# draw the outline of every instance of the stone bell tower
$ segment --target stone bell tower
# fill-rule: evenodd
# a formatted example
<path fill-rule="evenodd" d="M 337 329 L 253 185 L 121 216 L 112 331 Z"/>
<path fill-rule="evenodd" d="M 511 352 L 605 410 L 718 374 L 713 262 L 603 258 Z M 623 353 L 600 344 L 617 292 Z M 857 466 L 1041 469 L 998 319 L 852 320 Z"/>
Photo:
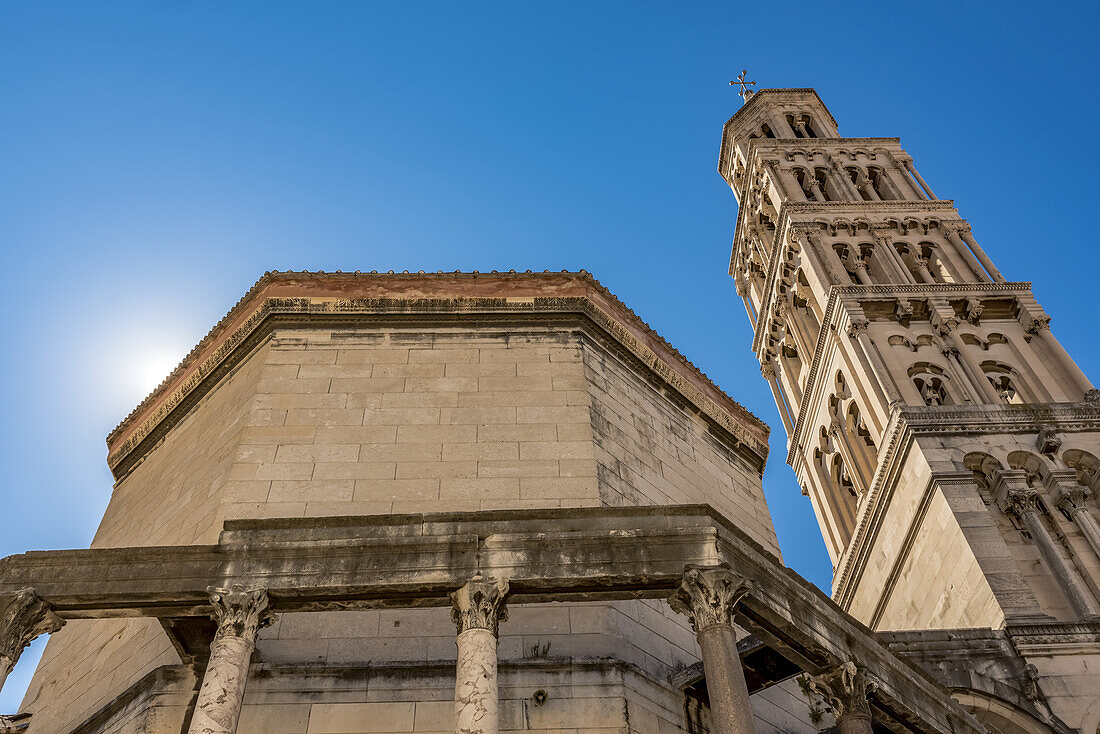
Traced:
<path fill-rule="evenodd" d="M 813 89 L 770 89 L 744 93 L 745 105 L 725 124 L 718 169 L 740 202 L 729 269 L 754 328 L 753 346 L 788 433 L 787 460 L 813 507 L 833 563 L 833 600 L 954 689 L 982 689 L 966 702 L 985 720 L 1007 732 L 1020 724 L 986 714 L 1008 699 L 1046 727 L 1092 731 L 1100 714 L 1100 623 L 1100 506 L 1100 394 L 1050 332 L 1050 318 L 1032 295 L 1030 284 L 1005 279 L 950 200 L 937 198 L 896 138 L 841 138 L 835 120 Z"/>
<path fill-rule="evenodd" d="M 1050 332 L 1050 320 L 1025 283 L 1005 280 L 950 201 L 937 198 L 896 138 L 845 138 L 813 89 L 770 89 L 751 95 L 724 128 L 719 169 L 740 203 L 730 268 L 754 329 L 753 346 L 788 433 L 788 461 L 813 506 L 834 565 L 833 598 L 874 629 L 998 627 L 1014 620 L 1082 620 L 1100 614 L 1100 547 L 1094 492 L 1100 479 L 1100 405 L 1090 382 Z"/>

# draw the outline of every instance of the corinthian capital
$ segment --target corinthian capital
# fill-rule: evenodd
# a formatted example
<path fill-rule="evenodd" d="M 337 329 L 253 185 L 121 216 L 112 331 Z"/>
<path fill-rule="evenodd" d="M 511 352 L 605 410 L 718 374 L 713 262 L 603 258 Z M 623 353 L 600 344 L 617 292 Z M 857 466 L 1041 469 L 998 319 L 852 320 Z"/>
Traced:
<path fill-rule="evenodd" d="M 215 640 L 220 638 L 237 637 L 250 641 L 254 641 L 259 630 L 274 622 L 274 615 L 269 606 L 269 601 L 266 589 L 257 588 L 247 589 L 239 584 L 235 584 L 230 588 L 210 588 L 210 601 L 214 611 L 211 616 L 218 624 Z"/>
<path fill-rule="evenodd" d="M 1057 507 L 1071 514 L 1075 511 L 1084 508 L 1085 501 L 1092 495 L 1092 491 L 1087 487 L 1079 485 L 1070 485 L 1060 484 L 1054 495 L 1054 501 Z"/>
<path fill-rule="evenodd" d="M 451 617 L 456 626 L 458 634 L 474 629 L 483 629 L 491 631 L 494 636 L 498 636 L 499 622 L 507 620 L 507 608 L 505 604 L 505 598 L 509 590 L 508 581 L 485 579 L 478 577 L 470 581 L 459 590 L 451 594 L 452 606 Z"/>
<path fill-rule="evenodd" d="M 810 688 L 826 702 L 838 724 L 845 718 L 871 718 L 868 696 L 878 688 L 877 684 L 870 680 L 864 669 L 850 660 L 820 675 L 810 677 Z"/>
<path fill-rule="evenodd" d="M 868 319 L 864 318 L 860 319 L 852 319 L 847 330 L 847 335 L 852 338 L 857 338 L 862 334 L 867 332 L 870 323 Z"/>
<path fill-rule="evenodd" d="M 1006 491 L 1001 504 L 1002 509 L 1008 514 L 1018 516 L 1024 512 L 1037 510 L 1041 498 L 1038 490 L 1030 487 L 1025 487 L 1021 488 L 1012 488 Z"/>
<path fill-rule="evenodd" d="M 66 622 L 55 614 L 50 604 L 39 597 L 33 588 L 24 588 L 12 593 L 0 597 L 0 657 L 7 658 L 13 666 L 18 660 L 24 648 L 42 634 L 51 634 L 61 629 Z"/>
<path fill-rule="evenodd" d="M 687 615 L 696 634 L 713 625 L 732 625 L 735 607 L 743 597 L 753 589 L 751 581 L 738 576 L 724 566 L 712 567 L 689 566 L 685 570 L 680 586 L 668 599 L 669 606 L 676 612 Z"/>

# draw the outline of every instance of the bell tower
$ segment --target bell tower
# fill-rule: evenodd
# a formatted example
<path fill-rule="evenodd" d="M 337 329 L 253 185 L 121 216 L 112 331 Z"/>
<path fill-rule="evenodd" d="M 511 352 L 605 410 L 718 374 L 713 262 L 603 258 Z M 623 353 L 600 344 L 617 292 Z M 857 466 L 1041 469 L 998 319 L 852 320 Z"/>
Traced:
<path fill-rule="evenodd" d="M 937 198 L 896 138 L 840 137 L 836 121 L 813 89 L 767 89 L 744 93 L 746 103 L 725 125 L 718 169 L 739 202 L 730 269 L 754 330 L 753 348 L 772 391 L 788 436 L 787 460 L 812 505 L 834 565 L 833 599 L 873 629 L 999 628 L 1012 623 L 1086 620 L 1100 615 L 1100 538 L 1095 491 L 1100 489 L 1100 395 L 1050 332 L 1050 319 L 1033 296 L 1029 283 L 1006 280 L 950 200 Z"/>

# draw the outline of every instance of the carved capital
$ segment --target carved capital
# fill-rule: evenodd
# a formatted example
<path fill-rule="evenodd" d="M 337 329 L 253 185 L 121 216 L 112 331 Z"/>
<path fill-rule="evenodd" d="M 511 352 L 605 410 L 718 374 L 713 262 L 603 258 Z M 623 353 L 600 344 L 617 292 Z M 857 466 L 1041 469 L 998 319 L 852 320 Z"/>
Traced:
<path fill-rule="evenodd" d="M 775 379 L 776 375 L 774 362 L 769 361 L 761 364 L 761 375 L 767 380 L 771 380 Z"/>
<path fill-rule="evenodd" d="M 1010 515 L 1019 516 L 1028 511 L 1037 511 L 1041 499 L 1039 491 L 1031 487 L 1009 488 L 1005 493 L 1000 504 L 1003 511 Z"/>
<path fill-rule="evenodd" d="M 675 612 L 687 615 L 696 634 L 713 625 L 732 625 L 736 606 L 742 598 L 752 590 L 752 582 L 737 575 L 724 566 L 712 567 L 689 566 L 685 570 L 680 587 L 668 598 L 668 603 Z"/>
<path fill-rule="evenodd" d="M 847 335 L 851 338 L 857 338 L 862 334 L 867 332 L 870 323 L 868 319 L 864 318 L 860 319 L 852 319 L 847 330 Z"/>
<path fill-rule="evenodd" d="M 499 630 L 499 623 L 507 620 L 507 608 L 504 602 L 510 588 L 507 581 L 476 577 L 450 596 L 452 603 L 451 617 L 456 626 L 458 635 L 474 628 L 488 630 L 496 637 Z"/>
<path fill-rule="evenodd" d="M 869 678 L 864 668 L 850 660 L 820 675 L 810 677 L 810 688 L 823 699 L 833 714 L 838 726 L 842 719 L 855 718 L 871 719 L 871 713 L 868 698 L 879 686 Z"/>
<path fill-rule="evenodd" d="M 0 597 L 0 657 L 7 658 L 13 666 L 18 660 L 25 647 L 42 634 L 51 634 L 61 629 L 66 622 L 55 614 L 50 604 L 37 595 L 33 588 L 24 588 L 12 593 Z"/>
<path fill-rule="evenodd" d="M 1054 494 L 1054 501 L 1057 507 L 1072 515 L 1075 511 L 1084 509 L 1084 503 L 1092 494 L 1092 490 L 1086 486 L 1076 485 L 1059 484 Z"/>
<path fill-rule="evenodd" d="M 1044 331 L 1049 331 L 1050 327 L 1051 318 L 1046 315 L 1035 317 L 1033 317 L 1025 328 L 1025 333 L 1032 335 L 1038 335 Z"/>
<path fill-rule="evenodd" d="M 960 319 L 952 315 L 945 317 L 933 312 L 932 319 L 932 325 L 937 334 L 941 336 L 946 336 L 955 331 L 960 323 Z"/>
<path fill-rule="evenodd" d="M 239 584 L 234 584 L 230 589 L 220 588 L 210 588 L 210 601 L 214 610 L 211 616 L 218 624 L 215 640 L 222 638 L 235 637 L 254 642 L 258 631 L 274 622 L 275 617 L 269 606 L 269 601 L 266 589 L 258 588 L 247 589 Z"/>

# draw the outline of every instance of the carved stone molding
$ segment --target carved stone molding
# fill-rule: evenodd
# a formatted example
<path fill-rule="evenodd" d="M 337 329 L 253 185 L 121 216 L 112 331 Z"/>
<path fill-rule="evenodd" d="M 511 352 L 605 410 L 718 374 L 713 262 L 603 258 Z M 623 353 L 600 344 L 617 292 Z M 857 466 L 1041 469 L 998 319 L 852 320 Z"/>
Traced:
<path fill-rule="evenodd" d="M 61 629 L 66 622 L 55 614 L 50 604 L 37 595 L 33 588 L 24 588 L 12 594 L 0 597 L 0 657 L 7 658 L 12 666 L 17 662 L 22 652 L 34 639 L 43 634 L 51 634 Z"/>
<path fill-rule="evenodd" d="M 505 600 L 509 590 L 509 582 L 502 580 L 483 579 L 479 577 L 471 580 L 463 587 L 450 595 L 452 602 L 451 617 L 456 626 L 458 634 L 474 629 L 483 629 L 491 631 L 494 636 L 498 635 L 499 623 L 507 620 L 507 608 Z"/>
<path fill-rule="evenodd" d="M 668 603 L 675 612 L 687 615 L 696 634 L 713 625 L 732 625 L 736 606 L 744 596 L 752 591 L 752 582 L 735 574 L 725 566 L 707 567 L 695 566 L 686 568 L 680 587 L 668 598 Z"/>
<path fill-rule="evenodd" d="M 269 601 L 266 589 L 258 588 L 246 588 L 239 584 L 235 584 L 230 588 L 211 589 L 210 600 L 214 610 L 211 616 L 219 625 L 214 639 L 233 637 L 254 641 L 259 630 L 273 623 L 276 618 L 269 606 Z"/>
<path fill-rule="evenodd" d="M 868 698 L 879 686 L 871 680 L 865 670 L 854 662 L 848 661 L 822 674 L 810 677 L 810 685 L 812 690 L 824 699 L 839 725 L 842 719 L 859 718 L 870 720 L 871 714 Z"/>

